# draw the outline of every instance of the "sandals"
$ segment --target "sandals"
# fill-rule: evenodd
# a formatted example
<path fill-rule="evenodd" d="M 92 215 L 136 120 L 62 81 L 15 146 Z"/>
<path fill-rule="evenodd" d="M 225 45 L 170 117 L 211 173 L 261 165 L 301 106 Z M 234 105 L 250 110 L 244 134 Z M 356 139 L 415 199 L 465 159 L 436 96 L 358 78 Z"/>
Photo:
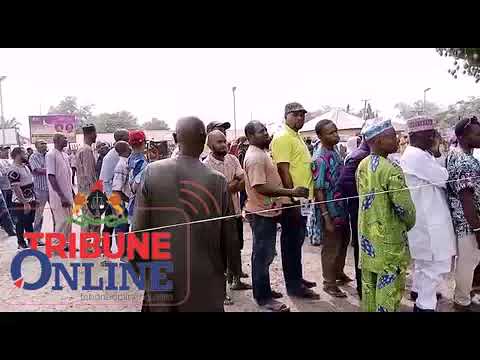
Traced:
<path fill-rule="evenodd" d="M 309 288 L 313 288 L 317 286 L 316 282 L 306 281 L 308 280 L 302 279 L 302 283 L 305 287 Z"/>
<path fill-rule="evenodd" d="M 285 304 L 278 301 L 272 299 L 270 301 L 263 305 L 261 305 L 261 307 L 272 312 L 290 312 L 290 308 Z"/>
<path fill-rule="evenodd" d="M 310 289 L 305 287 L 304 287 L 298 292 L 294 293 L 290 293 L 289 295 L 294 297 L 306 299 L 316 300 L 320 299 L 320 295 L 316 293 Z"/>
<path fill-rule="evenodd" d="M 331 285 L 329 286 L 325 286 L 323 290 L 328 294 L 334 297 L 341 298 L 346 298 L 347 296 L 347 294 L 342 291 L 335 285 Z"/>
<path fill-rule="evenodd" d="M 252 286 L 250 284 L 244 283 L 238 280 L 239 281 L 234 281 L 234 283 L 230 286 L 230 290 L 251 290 L 252 288 Z"/>
<path fill-rule="evenodd" d="M 341 274 L 336 281 L 337 285 L 341 285 L 339 286 L 345 285 L 353 281 L 354 280 L 350 278 L 345 274 Z"/>
<path fill-rule="evenodd" d="M 224 300 L 224 304 L 225 306 L 229 306 L 234 304 L 233 300 L 227 295 L 226 295 Z"/>
<path fill-rule="evenodd" d="M 279 292 L 272 290 L 271 293 L 272 298 L 274 299 L 278 299 L 283 297 L 283 294 Z"/>

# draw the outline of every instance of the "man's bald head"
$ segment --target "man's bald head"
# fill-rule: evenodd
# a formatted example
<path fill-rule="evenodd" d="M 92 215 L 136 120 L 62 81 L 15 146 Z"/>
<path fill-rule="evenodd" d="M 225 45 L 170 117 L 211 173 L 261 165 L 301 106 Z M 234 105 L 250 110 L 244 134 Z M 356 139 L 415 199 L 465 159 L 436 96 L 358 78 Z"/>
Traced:
<path fill-rule="evenodd" d="M 58 132 L 53 135 L 53 141 L 55 148 L 61 150 L 65 147 L 66 147 L 68 143 L 67 140 L 66 136 L 62 133 L 61 133 Z"/>
<path fill-rule="evenodd" d="M 228 152 L 226 137 L 221 130 L 214 130 L 208 134 L 207 143 L 208 146 L 214 154 L 220 157 L 224 157 Z"/>
<path fill-rule="evenodd" d="M 176 133 L 177 141 L 179 145 L 180 153 L 184 155 L 198 158 L 202 152 L 203 152 L 206 138 L 206 132 L 204 123 L 200 119 L 196 117 L 186 117 L 178 120 L 176 126 Z"/>
<path fill-rule="evenodd" d="M 114 136 L 115 142 L 122 141 L 128 142 L 129 138 L 129 131 L 125 129 L 119 129 L 114 132 Z"/>
<path fill-rule="evenodd" d="M 120 156 L 124 157 L 128 157 L 130 154 L 131 149 L 128 143 L 125 141 L 119 140 L 121 141 L 117 141 L 115 145 L 115 149 Z"/>

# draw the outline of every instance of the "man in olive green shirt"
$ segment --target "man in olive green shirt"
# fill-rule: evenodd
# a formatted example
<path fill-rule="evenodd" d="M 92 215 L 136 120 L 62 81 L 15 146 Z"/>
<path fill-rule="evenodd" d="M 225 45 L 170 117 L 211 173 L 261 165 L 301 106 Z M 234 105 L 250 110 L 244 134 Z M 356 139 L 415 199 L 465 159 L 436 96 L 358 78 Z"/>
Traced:
<path fill-rule="evenodd" d="M 365 128 L 362 133 L 371 150 L 371 154 L 360 162 L 357 172 L 357 186 L 360 199 L 358 234 L 361 249 L 362 289 L 362 310 L 369 312 L 387 312 L 398 311 L 405 287 L 406 271 L 410 260 L 407 233 L 415 224 L 416 212 L 401 168 L 387 159 L 388 154 L 395 153 L 398 147 L 396 136 L 390 120 L 373 123 Z"/>
<path fill-rule="evenodd" d="M 298 132 L 304 126 L 306 109 L 299 103 L 290 103 L 285 106 L 285 124 L 283 130 L 275 134 L 272 141 L 272 158 L 278 169 L 284 188 L 289 189 L 297 187 L 304 187 L 309 189 L 309 199 L 313 199 L 313 181 L 311 169 L 311 156 L 307 146 Z M 281 244 L 282 266 L 288 294 L 304 298 L 316 299 L 320 297 L 310 289 L 317 284 L 303 279 L 302 270 L 302 248 L 306 231 L 306 217 L 301 214 L 300 207 L 287 207 L 299 204 L 299 200 L 291 198 L 290 203 L 285 204 L 286 208 L 282 212 L 282 225 Z"/>

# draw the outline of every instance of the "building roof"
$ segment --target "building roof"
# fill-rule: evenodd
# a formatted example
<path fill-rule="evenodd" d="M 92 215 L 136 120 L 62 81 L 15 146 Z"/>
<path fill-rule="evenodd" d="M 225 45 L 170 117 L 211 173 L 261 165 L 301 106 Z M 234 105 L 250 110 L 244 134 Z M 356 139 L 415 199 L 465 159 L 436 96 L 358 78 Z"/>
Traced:
<path fill-rule="evenodd" d="M 333 121 L 339 130 L 354 129 L 361 129 L 363 125 L 364 120 L 359 117 L 355 116 L 344 111 L 340 109 L 334 109 L 323 114 L 313 117 L 304 124 L 303 128 L 298 132 L 314 131 L 316 125 L 320 120 L 327 119 Z"/>

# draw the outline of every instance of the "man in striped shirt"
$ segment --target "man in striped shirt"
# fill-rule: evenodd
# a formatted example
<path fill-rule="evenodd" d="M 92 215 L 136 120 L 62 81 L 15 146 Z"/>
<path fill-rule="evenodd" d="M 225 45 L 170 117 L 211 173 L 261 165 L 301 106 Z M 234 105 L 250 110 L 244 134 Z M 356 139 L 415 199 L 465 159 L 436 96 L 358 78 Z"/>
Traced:
<path fill-rule="evenodd" d="M 37 202 L 37 206 L 35 214 L 34 227 L 34 232 L 40 232 L 42 228 L 44 208 L 49 199 L 49 195 L 46 171 L 45 156 L 47 152 L 47 143 L 43 140 L 39 140 L 35 142 L 36 151 L 30 156 L 29 161 L 30 167 L 32 171 L 34 185 L 35 197 Z"/>

